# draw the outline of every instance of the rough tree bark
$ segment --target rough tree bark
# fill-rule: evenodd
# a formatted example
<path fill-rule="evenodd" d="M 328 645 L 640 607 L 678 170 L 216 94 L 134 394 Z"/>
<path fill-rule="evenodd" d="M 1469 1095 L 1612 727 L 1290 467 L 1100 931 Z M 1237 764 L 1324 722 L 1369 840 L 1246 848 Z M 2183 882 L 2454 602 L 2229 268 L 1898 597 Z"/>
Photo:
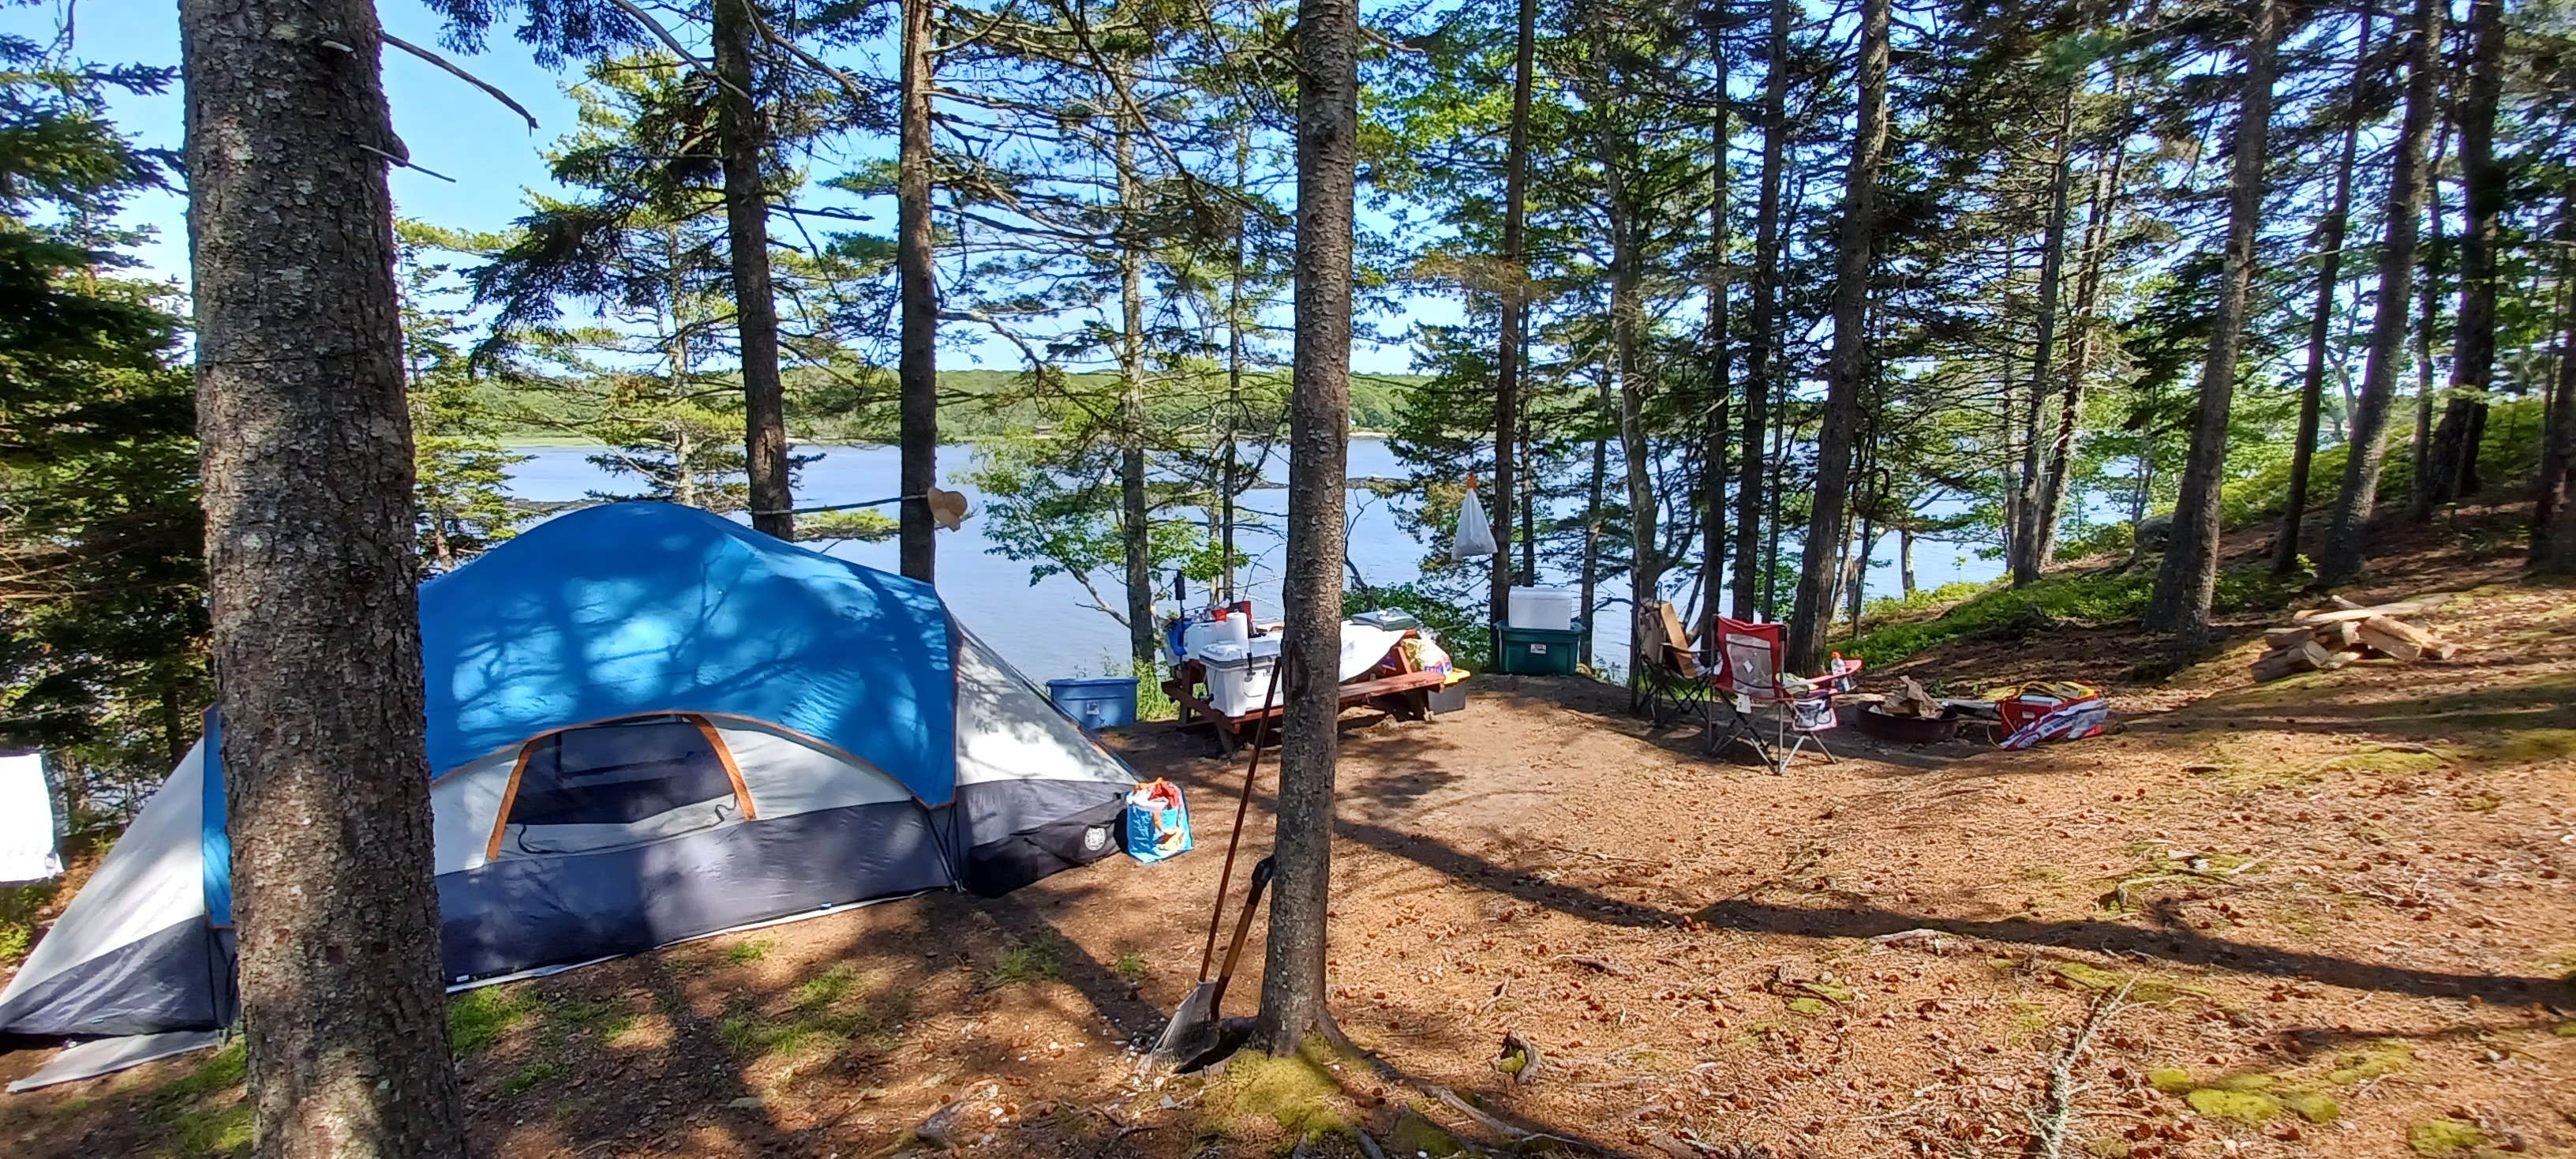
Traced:
<path fill-rule="evenodd" d="M 1860 395 L 1870 367 L 1864 329 L 1876 218 L 1877 186 L 1889 132 L 1887 99 L 1891 0 L 1861 0 L 1858 91 L 1855 137 L 1847 176 L 1837 257 L 1834 321 L 1827 396 L 1818 443 L 1819 459 L 1810 521 L 1787 635 L 1786 662 L 1798 673 L 1821 673 L 1827 660 L 1825 644 L 1830 613 L 1825 603 L 1833 580 L 1833 544 L 1840 542 Z"/>
<path fill-rule="evenodd" d="M 2363 540 L 2386 454 L 2385 436 L 2408 319 L 2419 217 L 2427 195 L 2426 157 L 2436 115 L 2434 86 L 2445 7 L 2439 0 L 2418 0 L 2408 44 L 2404 111 L 2384 217 L 2386 223 L 2378 270 L 2379 284 L 2363 382 L 2354 404 L 2343 481 L 2319 561 L 2320 578 L 2333 583 L 2358 576 L 2367 558 Z"/>
<path fill-rule="evenodd" d="M 2108 260 L 2109 241 L 2118 207 L 2128 150 L 2124 125 L 2121 137 L 2110 144 L 2111 156 L 2106 165 L 2097 161 L 2093 187 L 2088 199 L 2087 220 L 2073 318 L 2076 327 L 2060 401 L 2055 435 L 2047 454 L 2041 491 L 2036 552 L 2041 569 L 2053 565 L 2061 516 L 2071 488 L 2074 449 L 2084 395 L 2096 347 L 2100 293 Z M 2115 83 L 2114 94 L 2125 99 L 2126 85 Z"/>
<path fill-rule="evenodd" d="M 2420 316 L 2412 335 L 2416 381 L 2413 435 L 2410 444 L 2410 462 L 2418 465 L 2427 463 L 2432 450 L 2436 370 L 2435 339 L 2440 330 L 2444 264 L 2450 250 L 2444 239 L 2445 212 L 2442 199 L 2442 174 L 2452 126 L 2446 113 L 2438 114 L 2426 177 L 2425 231 L 2423 243 L 2418 249 L 2421 284 L 2413 298 L 2420 304 Z M 2408 517 L 2418 522 L 2431 518 L 2435 473 L 2418 469 L 2412 474 Z M 2442 91 L 2442 81 L 2436 80 L 2436 95 Z"/>
<path fill-rule="evenodd" d="M 1346 475 L 1358 86 L 1356 72 L 1357 0 L 1300 0 L 1296 40 L 1298 72 L 1298 172 L 1289 498 L 1283 589 L 1286 641 L 1281 660 L 1286 685 L 1277 802 L 1276 866 L 1256 1041 L 1277 1056 L 1295 1052 L 1306 1034 L 1327 1018 L 1325 961 L 1335 769 Z"/>
<path fill-rule="evenodd" d="M 1787 131 L 1785 101 L 1788 79 L 1789 34 L 1797 11 L 1791 0 L 1773 0 L 1770 7 L 1763 106 L 1763 149 L 1757 189 L 1755 257 L 1749 319 L 1751 328 L 1740 442 L 1735 535 L 1737 566 L 1733 577 L 1732 616 L 1747 621 L 1771 603 L 1764 583 L 1768 568 L 1749 565 L 1765 557 L 1762 531 L 1765 512 L 1766 432 L 1773 360 L 1780 238 L 1781 187 Z"/>
<path fill-rule="evenodd" d="M 775 295 L 772 283 L 763 170 L 766 135 L 763 120 L 750 95 L 753 89 L 752 45 L 757 35 L 751 0 L 713 0 L 711 41 L 716 75 L 723 82 L 718 97 L 717 122 L 745 409 L 749 499 L 754 529 L 789 541 L 794 535 Z"/>
<path fill-rule="evenodd" d="M 1711 221 L 1710 252 L 1707 272 L 1708 316 L 1705 339 L 1708 348 L 1711 402 L 1707 411 L 1703 439 L 1702 603 L 1712 623 L 1725 595 L 1726 528 L 1724 514 L 1730 432 L 1728 411 L 1732 382 L 1731 352 L 1728 342 L 1731 238 L 1729 212 L 1731 113 L 1726 105 L 1729 75 L 1721 12 L 1713 7 L 1707 14 L 1707 31 L 1719 103 L 1712 131 Z"/>
<path fill-rule="evenodd" d="M 2531 558 L 2541 571 L 2557 574 L 2576 574 L 2576 286 L 2569 281 L 2576 272 L 2576 180 L 2564 188 L 2556 231 L 2558 246 L 2557 272 L 2562 289 L 2559 322 L 2561 343 L 2552 387 L 2545 410 L 2548 421 L 2531 525 Z"/>
<path fill-rule="evenodd" d="M 391 130 L 379 73 L 380 28 L 364 0 L 188 0 L 180 6 L 207 560 L 238 949 L 238 975 L 256 1150 L 263 1156 L 447 1156 L 464 1154 L 463 1122 L 444 1026 L 415 579 L 414 456 L 403 384 L 390 200 L 381 157 L 408 152 Z"/>
<path fill-rule="evenodd" d="M 1509 590 L 1514 580 L 1511 564 L 1511 518 L 1516 482 L 1514 449 L 1519 445 L 1520 383 L 1524 336 L 1523 312 L 1527 281 L 1523 254 L 1525 229 L 1530 120 L 1534 83 L 1534 58 L 1537 0 L 1518 0 L 1513 107 L 1507 150 L 1505 221 L 1502 242 L 1500 323 L 1495 410 L 1495 466 L 1491 522 L 1498 542 L 1490 584 L 1490 621 L 1500 625 L 1507 617 Z"/>
<path fill-rule="evenodd" d="M 2307 334 L 2306 364 L 2302 384 L 2298 425 L 2281 521 L 2272 549 L 2272 570 L 2275 575 L 2288 575 L 2297 570 L 2299 533 L 2307 505 L 2313 458 L 2318 441 L 2325 379 L 2345 237 L 2348 230 L 2354 171 L 2357 155 L 2364 83 L 2370 55 L 2375 9 L 2365 7 L 2358 35 L 2353 68 L 2344 99 L 2344 132 L 2329 206 L 2317 229 L 2317 248 L 2320 254 L 2316 296 Z"/>
<path fill-rule="evenodd" d="M 2431 507 L 2463 497 L 2476 490 L 2474 434 L 2481 428 L 2496 357 L 2498 255 L 2502 245 L 2505 174 L 2493 151 L 2501 93 L 2505 34 L 2501 0 L 2471 0 L 2465 83 L 2458 110 L 2460 177 L 2463 192 L 2464 226 L 2460 239 L 2459 294 L 2449 393 L 2422 469 L 2428 481 L 2417 518 L 2429 518 Z"/>
<path fill-rule="evenodd" d="M 2160 565 L 2144 624 L 2167 633 L 2180 643 L 2195 644 L 2205 637 L 2216 577 L 2221 495 L 2228 426 L 2262 208 L 2279 18 L 2279 0 L 2258 0 L 2243 53 L 2244 80 L 2231 164 L 2230 217 L 2219 298 L 2211 318 L 2211 338 L 2167 549 Z"/>
<path fill-rule="evenodd" d="M 1639 616 L 1658 599 L 1662 565 L 1659 557 L 1658 510 L 1651 477 L 1651 450 L 1645 424 L 1648 379 L 1639 363 L 1644 314 L 1638 215 L 1627 184 L 1636 132 L 1612 111 L 1619 103 L 1610 97 L 1620 80 L 1610 72 L 1609 36 L 1597 12 L 1586 11 L 1596 72 L 1586 78 L 1587 103 L 1596 111 L 1595 142 L 1602 178 L 1610 246 L 1610 321 L 1612 367 L 1618 393 L 1617 426 L 1628 506 L 1630 610 Z M 1629 632 L 1628 673 L 1643 672 L 1642 633 Z"/>
<path fill-rule="evenodd" d="M 935 579 L 935 526 L 925 497 L 937 480 L 937 291 L 933 269 L 931 95 L 934 78 L 931 0 L 905 0 L 901 7 L 902 24 L 898 170 L 899 388 L 899 480 L 898 559 L 902 575 L 927 582 Z"/>
<path fill-rule="evenodd" d="M 2037 581 L 2045 562 L 2039 558 L 2040 529 L 2045 463 L 2041 450 L 2041 416 L 2051 392 L 2049 376 L 2053 366 L 2072 177 L 2077 86 L 2070 83 L 2064 98 L 2054 149 L 2038 287 L 2036 343 L 2031 371 L 2028 416 L 2011 569 L 2013 587 L 2021 587 Z"/>
<path fill-rule="evenodd" d="M 1150 514 L 1146 489 L 1144 346 L 1143 239 L 1124 235 L 1119 240 L 1121 326 L 1118 349 L 1120 378 L 1119 443 L 1120 526 L 1125 575 L 1126 617 L 1130 638 L 1132 671 L 1141 678 L 1152 672 L 1158 646 L 1153 614 L 1154 581 L 1150 548 Z M 1117 115 L 1113 150 L 1123 235 L 1134 226 L 1143 192 L 1135 170 L 1134 129 L 1126 112 Z M 1123 77 L 1112 76 L 1120 108 L 1130 108 Z"/>

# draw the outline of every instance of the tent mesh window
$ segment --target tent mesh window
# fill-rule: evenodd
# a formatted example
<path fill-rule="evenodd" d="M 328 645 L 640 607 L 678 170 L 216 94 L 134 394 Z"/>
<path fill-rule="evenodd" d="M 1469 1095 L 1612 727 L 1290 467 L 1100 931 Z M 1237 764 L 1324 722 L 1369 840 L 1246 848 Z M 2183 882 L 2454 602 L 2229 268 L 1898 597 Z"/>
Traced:
<path fill-rule="evenodd" d="M 530 742 L 506 816 L 499 853 L 528 855 L 584 852 L 625 846 L 716 826 L 745 815 L 746 807 L 715 734 L 692 718 L 672 715 L 630 719 L 557 732 Z"/>

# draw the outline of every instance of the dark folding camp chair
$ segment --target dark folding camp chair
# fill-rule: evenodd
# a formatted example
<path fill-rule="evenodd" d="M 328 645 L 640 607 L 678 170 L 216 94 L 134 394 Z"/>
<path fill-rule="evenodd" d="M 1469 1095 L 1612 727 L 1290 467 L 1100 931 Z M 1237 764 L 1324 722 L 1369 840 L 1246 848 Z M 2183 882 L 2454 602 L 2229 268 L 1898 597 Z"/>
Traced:
<path fill-rule="evenodd" d="M 1701 664 L 1671 604 L 1658 601 L 1639 616 L 1636 628 L 1643 663 L 1635 678 L 1635 695 L 1658 728 L 1683 718 L 1706 719 L 1711 692 L 1710 674 Z"/>
<path fill-rule="evenodd" d="M 1797 753 L 1811 744 L 1832 764 L 1839 761 L 1818 735 L 1839 725 L 1834 698 L 1859 669 L 1857 662 L 1831 676 L 1805 680 L 1786 674 L 1783 625 L 1749 623 L 1718 616 L 1713 634 L 1718 670 L 1714 678 L 1709 745 L 1711 755 L 1739 738 L 1747 742 L 1773 773 L 1785 773 Z M 1729 723 L 1723 735 L 1715 727 L 1716 706 L 1722 706 Z"/>

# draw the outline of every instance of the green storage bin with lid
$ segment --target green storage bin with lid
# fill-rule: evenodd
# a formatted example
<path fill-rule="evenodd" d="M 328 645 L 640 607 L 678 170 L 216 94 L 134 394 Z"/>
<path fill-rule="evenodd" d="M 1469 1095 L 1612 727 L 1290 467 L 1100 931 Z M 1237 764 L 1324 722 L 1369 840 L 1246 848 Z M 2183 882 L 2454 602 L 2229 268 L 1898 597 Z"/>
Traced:
<path fill-rule="evenodd" d="M 1493 626 L 1497 664 L 1501 673 L 1533 675 L 1573 675 L 1577 673 L 1580 645 L 1587 626 L 1578 619 L 1570 630 L 1518 628 L 1499 624 Z"/>

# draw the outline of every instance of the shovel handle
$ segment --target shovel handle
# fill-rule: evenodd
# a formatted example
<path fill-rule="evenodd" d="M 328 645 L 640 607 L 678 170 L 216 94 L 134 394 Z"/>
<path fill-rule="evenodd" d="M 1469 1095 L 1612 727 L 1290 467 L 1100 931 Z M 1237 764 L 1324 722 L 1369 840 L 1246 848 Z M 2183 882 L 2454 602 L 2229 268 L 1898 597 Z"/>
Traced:
<path fill-rule="evenodd" d="M 1239 917 L 1221 971 L 1214 982 L 1209 1005 L 1210 1018 L 1214 1018 L 1221 1006 L 1222 999 L 1233 974 L 1264 891 L 1274 876 L 1274 859 L 1265 856 L 1252 870 L 1247 898 Z"/>
<path fill-rule="evenodd" d="M 1276 698 L 1280 672 L 1287 659 L 1284 654 L 1273 667 L 1261 707 L 1263 714 L 1257 723 L 1253 745 L 1219 883 L 1212 906 L 1202 958 L 1197 977 L 1202 984 L 1209 979 L 1225 898 L 1228 890 L 1251 794 L 1255 785 L 1264 744 L 1269 732 L 1270 709 Z"/>

